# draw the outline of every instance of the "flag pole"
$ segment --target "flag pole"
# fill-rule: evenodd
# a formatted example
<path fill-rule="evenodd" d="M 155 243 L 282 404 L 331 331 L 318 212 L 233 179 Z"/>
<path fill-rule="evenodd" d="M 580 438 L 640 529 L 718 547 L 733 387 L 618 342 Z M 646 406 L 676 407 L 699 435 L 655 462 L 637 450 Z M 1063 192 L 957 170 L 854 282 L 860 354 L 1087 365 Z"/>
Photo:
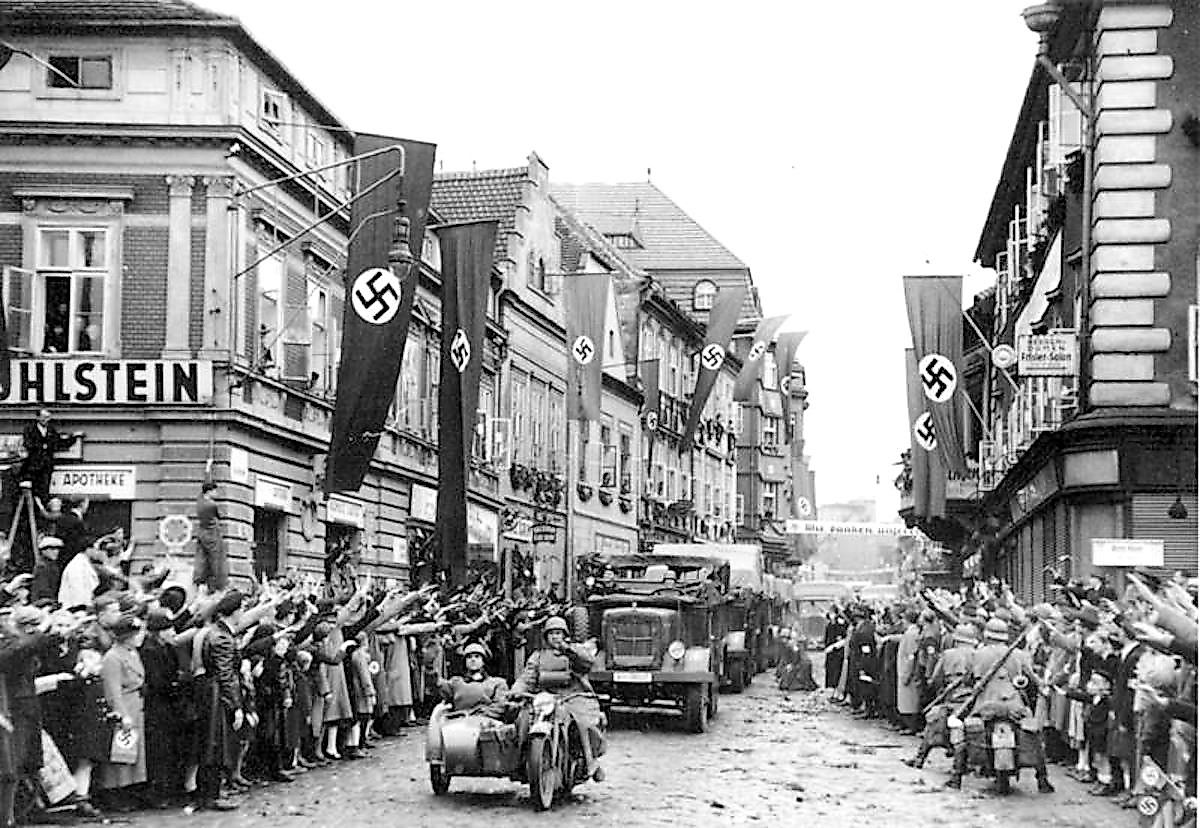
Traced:
<path fill-rule="evenodd" d="M 565 493 L 566 523 L 564 533 L 563 578 L 563 597 L 570 604 L 573 578 L 573 561 L 575 526 L 574 511 L 575 495 L 573 494 L 578 476 L 573 464 L 578 461 L 572 438 L 573 411 L 565 418 L 566 442 L 566 465 L 567 477 Z M 576 378 L 577 400 L 582 394 L 582 381 Z M 577 424 L 575 432 L 577 438 L 579 433 Z"/>

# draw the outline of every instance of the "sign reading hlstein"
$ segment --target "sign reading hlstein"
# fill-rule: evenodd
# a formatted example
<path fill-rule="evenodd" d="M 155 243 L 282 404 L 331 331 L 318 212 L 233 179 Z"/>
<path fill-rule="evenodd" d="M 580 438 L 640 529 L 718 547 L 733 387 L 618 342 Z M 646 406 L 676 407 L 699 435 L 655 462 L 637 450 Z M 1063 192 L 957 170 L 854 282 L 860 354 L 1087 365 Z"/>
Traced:
<path fill-rule="evenodd" d="M 203 405 L 211 402 L 213 393 L 213 370 L 211 361 L 183 360 L 36 360 L 13 360 L 10 365 L 10 381 L 7 392 L 0 385 L 0 403 L 39 405 L 87 404 L 170 405 Z"/>

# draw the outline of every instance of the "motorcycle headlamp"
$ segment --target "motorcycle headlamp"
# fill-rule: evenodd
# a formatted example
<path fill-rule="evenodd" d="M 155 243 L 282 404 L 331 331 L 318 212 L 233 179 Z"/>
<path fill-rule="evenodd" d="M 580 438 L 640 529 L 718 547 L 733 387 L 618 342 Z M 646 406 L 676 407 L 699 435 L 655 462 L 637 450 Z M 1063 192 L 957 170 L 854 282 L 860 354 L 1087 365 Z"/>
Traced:
<path fill-rule="evenodd" d="M 1140 777 L 1141 781 L 1146 787 L 1156 789 L 1162 787 L 1165 780 L 1161 770 L 1155 765 L 1147 762 L 1142 768 L 1140 772 Z"/>
<path fill-rule="evenodd" d="M 674 660 L 677 661 L 681 660 L 684 656 L 686 652 L 686 648 L 683 642 L 675 639 L 669 646 L 667 650 L 668 655 Z"/>
<path fill-rule="evenodd" d="M 553 694 L 547 693 L 539 693 L 534 697 L 533 704 L 534 713 L 540 716 L 548 715 L 554 712 L 555 698 Z"/>
<path fill-rule="evenodd" d="M 947 727 L 954 729 L 959 729 L 963 728 L 963 721 L 959 718 L 955 716 L 950 716 L 947 720 Z"/>

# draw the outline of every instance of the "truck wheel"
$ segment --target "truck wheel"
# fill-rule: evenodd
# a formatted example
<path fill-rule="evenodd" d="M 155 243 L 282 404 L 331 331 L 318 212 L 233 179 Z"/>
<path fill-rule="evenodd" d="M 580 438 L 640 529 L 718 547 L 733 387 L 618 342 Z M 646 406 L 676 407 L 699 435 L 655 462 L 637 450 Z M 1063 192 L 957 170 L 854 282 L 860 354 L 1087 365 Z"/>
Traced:
<path fill-rule="evenodd" d="M 706 733 L 709 726 L 709 713 L 708 686 L 696 684 L 688 687 L 685 700 L 684 715 L 686 727 L 692 733 Z"/>
<path fill-rule="evenodd" d="M 719 693 L 717 684 L 715 683 L 709 686 L 708 693 L 709 702 L 708 717 L 710 721 L 716 717 L 718 712 L 718 705 Z"/>
<path fill-rule="evenodd" d="M 574 642 L 585 642 L 590 636 L 588 609 L 583 606 L 574 606 L 567 611 L 565 619 L 567 622 L 571 637 Z"/>
<path fill-rule="evenodd" d="M 435 795 L 440 796 L 445 795 L 449 789 L 452 776 L 446 773 L 443 766 L 436 764 L 429 765 L 431 786 Z"/>
<path fill-rule="evenodd" d="M 531 799 L 536 810 L 543 811 L 548 810 L 552 807 L 558 782 L 558 769 L 555 765 L 552 746 L 549 739 L 544 735 L 538 735 L 530 738 L 527 769 L 527 776 L 530 788 Z"/>
<path fill-rule="evenodd" d="M 746 685 L 747 670 L 743 662 L 735 662 L 729 671 L 731 684 L 731 691 L 734 693 L 742 693 Z"/>

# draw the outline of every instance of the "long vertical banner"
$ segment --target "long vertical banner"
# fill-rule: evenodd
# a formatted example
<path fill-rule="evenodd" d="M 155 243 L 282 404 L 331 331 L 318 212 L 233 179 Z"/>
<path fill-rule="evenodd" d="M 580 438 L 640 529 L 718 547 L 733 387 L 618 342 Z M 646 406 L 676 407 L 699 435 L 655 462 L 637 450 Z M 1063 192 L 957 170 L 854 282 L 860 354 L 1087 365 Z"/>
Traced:
<path fill-rule="evenodd" d="M 608 274 L 567 275 L 564 278 L 563 292 L 566 322 L 567 371 L 567 419 L 598 420 L 600 416 L 601 387 L 604 355 L 602 349 L 607 316 L 610 279 Z"/>
<path fill-rule="evenodd" d="M 746 292 L 746 285 L 721 287 L 709 316 L 704 345 L 699 353 L 699 367 L 696 386 L 688 413 L 688 417 L 679 446 L 680 453 L 691 450 L 694 433 L 717 376 L 723 366 Z"/>
<path fill-rule="evenodd" d="M 907 394 L 910 441 L 910 472 L 911 476 L 914 514 L 920 517 L 944 517 L 945 511 L 946 478 L 938 449 L 939 442 L 932 416 L 927 410 L 924 394 L 917 370 L 917 361 L 914 349 L 905 349 L 905 374 L 907 381 Z"/>
<path fill-rule="evenodd" d="M 962 276 L 904 276 L 905 296 L 917 365 L 916 370 L 928 411 L 932 417 L 937 436 L 938 448 L 946 470 L 958 479 L 967 474 L 961 430 L 963 420 L 962 401 L 958 391 L 962 375 Z"/>
<path fill-rule="evenodd" d="M 792 419 L 790 415 L 791 395 L 791 377 L 797 349 L 807 334 L 805 331 L 790 331 L 779 334 L 775 350 L 779 388 L 783 396 L 784 421 L 788 442 L 792 440 Z"/>
<path fill-rule="evenodd" d="M 654 446 L 661 418 L 660 403 L 660 360 L 641 360 L 640 365 L 643 393 L 643 408 L 642 419 L 646 442 L 645 459 L 647 480 L 651 479 Z"/>
<path fill-rule="evenodd" d="M 356 491 L 361 485 L 376 448 L 395 392 L 407 335 L 417 279 L 416 274 L 428 214 L 436 145 L 363 133 L 355 137 L 355 155 L 398 144 L 404 147 L 404 169 L 396 152 L 382 152 L 360 162 L 358 192 L 387 179 L 366 196 L 355 201 L 351 208 L 351 237 L 348 252 L 341 357 L 337 380 L 337 393 L 324 492 Z M 394 213 L 401 202 L 408 222 L 408 243 L 414 259 L 410 270 L 395 273 L 388 260 L 397 226 Z"/>
<path fill-rule="evenodd" d="M 640 332 L 640 311 L 644 293 L 648 280 L 642 277 L 614 276 L 611 281 L 626 370 L 626 377 L 630 382 L 637 376 Z"/>
<path fill-rule="evenodd" d="M 436 498 L 439 568 L 449 573 L 451 584 L 461 585 L 465 582 L 467 567 L 467 471 L 476 424 L 487 302 L 498 222 L 485 221 L 444 226 L 437 229 L 441 253 L 442 298 L 441 370 L 438 394 L 438 426 L 439 484 Z"/>
<path fill-rule="evenodd" d="M 734 382 L 733 401 L 749 401 L 753 399 L 752 395 L 753 387 L 761 375 L 762 363 L 779 329 L 788 317 L 784 315 L 761 320 L 755 332 L 749 349 L 743 361 L 743 365 Z M 785 372 L 780 368 L 781 379 Z"/>

